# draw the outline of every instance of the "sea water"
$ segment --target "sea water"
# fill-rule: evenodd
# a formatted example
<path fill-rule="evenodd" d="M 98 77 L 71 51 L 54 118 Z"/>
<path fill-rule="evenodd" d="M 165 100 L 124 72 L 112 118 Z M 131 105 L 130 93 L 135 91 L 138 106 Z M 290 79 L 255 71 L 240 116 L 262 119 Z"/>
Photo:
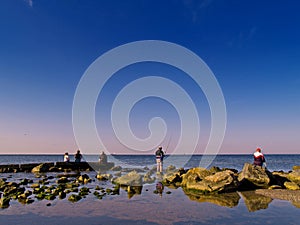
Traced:
<path fill-rule="evenodd" d="M 209 163 L 208 167 L 216 166 L 222 168 L 229 168 L 236 169 L 239 171 L 241 171 L 245 163 L 253 163 L 253 155 L 215 155 L 217 156 L 210 155 L 208 158 L 211 163 Z M 291 170 L 294 165 L 300 165 L 300 154 L 272 154 L 268 155 L 265 155 L 267 163 L 267 168 L 271 171 L 278 171 L 282 170 L 287 172 Z M 149 168 L 155 165 L 155 155 L 108 155 L 108 161 L 114 162 L 117 165 L 124 167 L 147 167 Z M 63 161 L 63 155 L 0 155 L 0 164 L 20 164 L 31 163 L 54 162 L 58 162 Z M 165 158 L 165 168 L 170 165 L 174 165 L 178 168 L 188 168 L 197 167 L 201 166 L 200 162 L 208 156 L 200 155 L 176 155 L 168 156 L 168 154 Z M 83 161 L 92 162 L 97 162 L 99 158 L 99 155 L 87 155 L 83 154 Z M 74 156 L 70 154 L 70 160 L 74 162 Z"/>
<path fill-rule="evenodd" d="M 229 206 L 225 204 L 229 199 L 225 198 L 221 199 L 192 197 L 185 194 L 181 188 L 175 189 L 166 186 L 162 195 L 154 194 L 155 188 L 155 184 L 145 184 L 141 194 L 129 197 L 125 190 L 121 190 L 120 195 L 110 196 L 106 196 L 101 200 L 98 199 L 91 193 L 85 198 L 76 203 L 71 203 L 66 199 L 62 200 L 56 199 L 52 201 L 43 200 L 39 201 L 35 199 L 34 203 L 27 205 L 23 205 L 16 201 L 11 201 L 11 206 L 6 209 L 0 209 L 0 224 L 11 225 L 19 224 L 46 225 L 67 224 L 78 225 L 87 224 L 91 225 L 106 224 L 120 224 L 124 225 L 135 224 L 151 225 L 156 224 L 170 225 L 193 224 L 264 224 L 299 224 L 300 206 L 295 205 L 291 202 L 271 199 L 268 205 L 260 204 L 255 203 L 257 210 L 249 210 L 246 200 L 241 197 L 237 205 Z M 0 164 L 11 164 L 34 163 L 63 161 L 63 155 L 0 155 Z M 150 167 L 155 165 L 155 159 L 153 155 L 108 155 L 108 161 L 116 162 L 116 165 L 132 167 Z M 293 165 L 300 165 L 300 155 L 266 155 L 268 169 L 272 171 L 281 170 L 287 171 L 291 170 Z M 217 166 L 221 168 L 233 168 L 240 171 L 245 163 L 253 160 L 251 155 L 217 155 L 212 161 L 210 166 Z M 166 157 L 165 167 L 170 164 L 186 168 L 195 167 L 199 165 L 204 156 L 198 155 L 189 156 L 185 155 L 179 155 L 172 157 Z M 1 176 L 7 176 L 11 179 L 15 179 L 19 180 L 29 176 L 30 178 L 35 179 L 33 174 L 29 173 L 19 173 L 15 174 L 1 174 Z M 99 155 L 84 155 L 84 161 L 98 161 Z M 93 184 L 106 187 L 108 183 L 94 179 Z M 96 172 L 87 172 L 91 178 L 95 178 Z"/>

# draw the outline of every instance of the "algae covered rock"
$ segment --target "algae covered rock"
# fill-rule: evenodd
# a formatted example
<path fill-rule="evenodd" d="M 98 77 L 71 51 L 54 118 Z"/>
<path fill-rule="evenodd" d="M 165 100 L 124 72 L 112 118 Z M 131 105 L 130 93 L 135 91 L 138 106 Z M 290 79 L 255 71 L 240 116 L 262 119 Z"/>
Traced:
<path fill-rule="evenodd" d="M 82 199 L 82 197 L 78 195 L 74 194 L 73 194 L 69 196 L 68 200 L 72 202 L 76 202 Z"/>
<path fill-rule="evenodd" d="M 212 172 L 204 168 L 198 167 L 196 168 L 192 168 L 187 171 L 187 173 L 182 175 L 182 186 L 186 186 L 189 185 L 194 184 L 204 179 L 205 177 L 213 174 Z"/>
<path fill-rule="evenodd" d="M 58 184 L 64 184 L 69 182 L 69 179 L 66 177 L 61 177 L 55 182 Z"/>
<path fill-rule="evenodd" d="M 300 171 L 298 168 L 297 170 L 293 170 L 292 172 L 287 175 L 287 179 L 288 179 L 293 182 L 297 184 L 300 184 Z"/>
<path fill-rule="evenodd" d="M 182 181 L 182 176 L 181 178 L 180 172 L 170 172 L 166 174 L 163 177 L 163 183 L 166 184 L 172 184 L 181 183 Z"/>
<path fill-rule="evenodd" d="M 112 179 L 112 175 L 110 174 L 97 174 L 96 178 L 99 180 L 104 181 L 111 180 Z"/>
<path fill-rule="evenodd" d="M 237 178 L 234 173 L 230 170 L 226 170 L 224 171 L 218 172 L 212 175 L 208 176 L 206 176 L 203 180 L 203 182 L 205 182 L 209 184 L 212 190 L 213 191 L 224 192 L 228 192 L 235 191 L 238 187 L 239 183 L 237 180 Z"/>
<path fill-rule="evenodd" d="M 153 172 L 149 171 L 144 175 L 143 179 L 144 183 L 154 183 L 156 179 L 157 178 L 150 176 L 153 174 L 151 173 Z"/>
<path fill-rule="evenodd" d="M 87 174 L 84 174 L 80 176 L 77 178 L 78 183 L 79 182 L 80 183 L 84 183 L 85 184 L 91 182 L 91 180 Z"/>
<path fill-rule="evenodd" d="M 8 208 L 9 207 L 10 199 L 11 198 L 5 197 L 1 197 L 0 200 L 0 208 Z"/>
<path fill-rule="evenodd" d="M 41 164 L 35 167 L 30 171 L 33 173 L 41 173 L 48 172 L 49 170 L 49 165 L 44 163 L 42 164 Z"/>
<path fill-rule="evenodd" d="M 291 190 L 300 190 L 299 184 L 298 186 L 296 183 L 292 182 L 285 182 L 284 185 L 286 188 L 286 189 Z"/>
<path fill-rule="evenodd" d="M 173 165 L 169 165 L 166 169 L 166 173 L 175 172 L 176 171 L 176 167 Z"/>
<path fill-rule="evenodd" d="M 238 180 L 241 184 L 240 188 L 244 190 L 250 190 L 258 188 L 268 188 L 271 180 L 265 168 L 259 167 L 261 166 L 257 166 L 247 163 L 245 163 L 243 169 L 239 175 L 238 176 Z"/>
<path fill-rule="evenodd" d="M 135 171 L 132 171 L 125 175 L 117 178 L 113 181 L 114 183 L 127 186 L 142 186 L 142 176 Z"/>
<path fill-rule="evenodd" d="M 226 170 L 228 171 L 223 171 L 204 177 L 201 181 L 195 182 L 187 182 L 185 187 L 186 189 L 190 189 L 196 192 L 208 193 L 211 192 L 220 192 L 218 193 L 225 192 L 231 192 L 237 190 L 238 186 L 238 182 L 237 179 L 232 171 Z"/>
<path fill-rule="evenodd" d="M 300 170 L 300 165 L 296 165 L 294 166 L 293 167 L 294 172 L 296 170 Z"/>

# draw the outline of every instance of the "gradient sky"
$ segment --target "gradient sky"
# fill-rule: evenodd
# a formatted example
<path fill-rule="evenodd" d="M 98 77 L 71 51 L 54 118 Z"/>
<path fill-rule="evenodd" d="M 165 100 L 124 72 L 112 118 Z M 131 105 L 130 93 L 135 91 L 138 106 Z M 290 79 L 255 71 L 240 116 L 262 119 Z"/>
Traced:
<path fill-rule="evenodd" d="M 300 153 L 300 13 L 300 3 L 296 1 L 263 1 L 253 0 L 249 1 L 213 0 L 136 1 L 36 0 L 2 0 L 0 10 L 0 154 L 34 153 L 38 154 L 76 152 L 77 146 L 72 127 L 72 104 L 75 91 L 82 76 L 91 63 L 105 52 L 120 45 L 139 40 L 163 40 L 181 45 L 189 49 L 202 58 L 214 73 L 224 94 L 227 110 L 227 129 L 220 153 L 239 154 L 250 154 L 257 146 L 261 146 L 266 154 L 279 153 Z M 207 142 L 210 126 L 209 110 L 204 95 L 186 78 L 173 68 L 155 63 L 146 63 L 126 68 L 112 78 L 103 91 L 104 100 L 97 103 L 96 114 L 97 126 L 110 152 L 127 153 L 115 139 L 109 124 L 109 101 L 113 99 L 119 89 L 128 82 L 144 74 L 151 75 L 163 75 L 183 85 L 190 93 L 196 102 L 201 124 L 201 133 L 198 153 L 202 152 Z M 172 106 L 161 100 L 156 98 L 142 100 L 132 111 L 132 129 L 142 138 L 147 136 L 147 123 L 154 116 L 165 117 L 172 136 L 170 148 L 176 145 L 178 124 L 178 116 Z M 122 73 L 127 75 L 119 79 Z M 94 149 L 95 154 L 101 149 Z M 167 137 L 163 145 L 169 141 Z"/>

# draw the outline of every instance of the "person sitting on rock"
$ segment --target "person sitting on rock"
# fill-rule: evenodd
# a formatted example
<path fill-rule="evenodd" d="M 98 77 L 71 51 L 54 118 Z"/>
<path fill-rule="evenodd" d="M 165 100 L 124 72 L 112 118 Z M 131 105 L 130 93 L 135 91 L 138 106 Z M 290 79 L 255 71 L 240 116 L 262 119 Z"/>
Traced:
<path fill-rule="evenodd" d="M 107 164 L 107 156 L 102 150 L 102 153 L 99 158 L 99 163 L 102 164 Z"/>
<path fill-rule="evenodd" d="M 261 152 L 261 148 L 257 148 L 255 152 L 254 153 L 254 160 L 253 165 L 259 166 L 263 166 L 264 161 L 265 163 L 265 158 L 263 154 Z"/>
<path fill-rule="evenodd" d="M 68 152 L 67 151 L 64 155 L 64 162 L 69 162 L 70 160 Z"/>

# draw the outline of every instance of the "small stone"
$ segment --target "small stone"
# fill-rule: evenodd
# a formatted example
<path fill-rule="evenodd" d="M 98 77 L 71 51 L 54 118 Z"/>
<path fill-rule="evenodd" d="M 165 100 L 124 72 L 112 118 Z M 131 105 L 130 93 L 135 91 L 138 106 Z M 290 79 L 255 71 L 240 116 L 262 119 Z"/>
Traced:
<path fill-rule="evenodd" d="M 35 183 L 31 185 L 31 188 L 35 189 L 33 188 L 39 188 L 40 186 L 40 184 L 36 183 Z"/>
<path fill-rule="evenodd" d="M 69 181 L 67 177 L 63 177 L 59 178 L 56 182 L 58 184 L 64 183 L 68 183 Z"/>
<path fill-rule="evenodd" d="M 102 190 L 104 188 L 101 188 L 101 187 L 97 185 L 95 188 L 95 190 Z"/>
<path fill-rule="evenodd" d="M 84 174 L 82 175 L 77 178 L 78 182 L 83 183 L 85 183 L 90 180 L 89 176 L 86 174 Z"/>
<path fill-rule="evenodd" d="M 46 195 L 45 198 L 47 200 L 53 200 L 57 197 L 55 195 L 49 194 L 51 195 Z"/>
<path fill-rule="evenodd" d="M 72 202 L 76 202 L 82 199 L 82 197 L 78 195 L 73 194 L 69 196 L 68 200 Z"/>
<path fill-rule="evenodd" d="M 97 179 L 103 181 L 109 180 L 113 177 L 112 176 L 111 174 L 98 174 L 96 177 Z"/>
<path fill-rule="evenodd" d="M 66 197 L 66 193 L 64 191 L 60 191 L 62 192 L 59 192 L 59 197 L 60 199 L 64 199 Z"/>
<path fill-rule="evenodd" d="M 3 198 L 0 198 L 0 208 L 8 208 L 9 206 L 10 198 L 5 197 L 1 197 Z"/>
<path fill-rule="evenodd" d="M 25 203 L 28 204 L 30 204 L 34 202 L 34 200 L 30 198 L 26 199 Z"/>

